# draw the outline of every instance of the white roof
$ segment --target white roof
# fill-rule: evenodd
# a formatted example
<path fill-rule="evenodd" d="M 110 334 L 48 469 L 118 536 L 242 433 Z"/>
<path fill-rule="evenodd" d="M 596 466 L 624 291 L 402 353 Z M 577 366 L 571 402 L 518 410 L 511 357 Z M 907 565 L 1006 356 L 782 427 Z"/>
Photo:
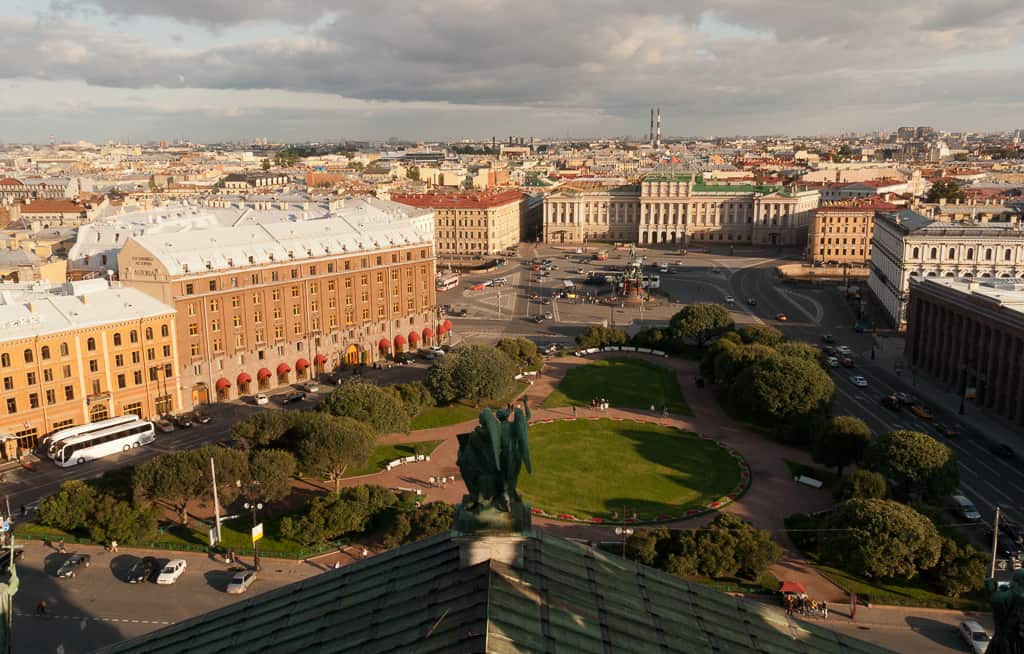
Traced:
<path fill-rule="evenodd" d="M 173 308 L 136 289 L 110 286 L 105 279 L 94 279 L 56 285 L 42 283 L 24 284 L 0 284 L 0 342 L 8 341 L 119 322 L 175 313 Z"/>
<path fill-rule="evenodd" d="M 256 263 L 288 261 L 290 252 L 296 259 L 433 241 L 433 212 L 373 198 L 346 200 L 344 206 L 332 208 L 326 203 L 295 202 L 288 198 L 247 201 L 219 198 L 227 207 L 201 207 L 186 203 L 169 205 L 150 210 L 124 214 L 82 226 L 68 256 L 70 268 L 81 270 L 117 270 L 117 254 L 129 239 L 133 239 L 162 262 L 171 274 L 222 269 L 249 264 L 249 256 Z M 103 264 L 100 255 L 107 255 L 107 263 Z"/>

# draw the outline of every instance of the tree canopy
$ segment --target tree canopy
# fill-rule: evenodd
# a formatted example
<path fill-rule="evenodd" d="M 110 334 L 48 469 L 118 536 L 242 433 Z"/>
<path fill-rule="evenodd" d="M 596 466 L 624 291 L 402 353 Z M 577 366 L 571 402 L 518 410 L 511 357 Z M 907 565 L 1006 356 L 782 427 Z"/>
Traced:
<path fill-rule="evenodd" d="M 762 360 L 743 370 L 731 387 L 732 396 L 740 402 L 744 403 L 758 415 L 768 418 L 785 419 L 809 414 L 830 402 L 834 393 L 834 384 L 830 376 L 816 363 L 792 357 L 779 357 Z"/>
<path fill-rule="evenodd" d="M 576 342 L 580 347 L 585 349 L 612 346 L 619 346 L 624 345 L 629 342 L 629 337 L 624 331 L 613 327 L 606 327 L 598 325 L 590 325 L 585 328 L 583 332 L 575 337 Z"/>
<path fill-rule="evenodd" d="M 510 358 L 516 365 L 520 371 L 535 370 L 539 369 L 543 362 L 543 357 L 538 351 L 536 343 L 529 339 L 522 337 L 515 338 L 503 338 L 497 342 L 496 347 Z"/>
<path fill-rule="evenodd" d="M 449 403 L 461 399 L 477 404 L 483 400 L 500 398 L 510 389 L 515 373 L 515 365 L 507 355 L 494 347 L 471 345 L 459 348 L 435 361 L 427 373 L 426 384 L 439 403 Z"/>
<path fill-rule="evenodd" d="M 962 202 L 966 200 L 966 193 L 957 181 L 950 179 L 940 179 L 933 183 L 926 195 L 926 202 L 937 203 L 941 199 L 953 202 L 959 201 Z"/>
<path fill-rule="evenodd" d="M 361 467 L 366 464 L 375 444 L 374 434 L 369 426 L 352 418 L 332 416 L 329 420 L 319 421 L 310 425 L 309 431 L 305 433 L 299 447 L 299 462 L 302 470 L 306 473 L 334 483 L 336 492 L 340 490 L 340 481 L 349 469 Z"/>
<path fill-rule="evenodd" d="M 886 482 L 883 476 L 870 470 L 858 469 L 843 478 L 834 492 L 834 499 L 839 502 L 851 499 L 883 499 L 886 494 Z"/>
<path fill-rule="evenodd" d="M 880 473 L 892 483 L 893 491 L 897 497 L 906 498 L 916 496 L 937 499 L 949 494 L 959 485 L 959 468 L 955 457 L 949 447 L 928 435 L 911 430 L 897 430 L 881 436 L 869 449 L 865 457 L 865 467 Z"/>
<path fill-rule="evenodd" d="M 930 520 L 909 506 L 892 500 L 876 499 L 852 499 L 837 505 L 820 534 L 820 552 L 827 561 L 845 570 L 874 580 L 893 577 L 912 578 L 922 571 L 933 568 L 938 562 L 942 544 L 941 536 Z"/>
<path fill-rule="evenodd" d="M 749 344 L 755 343 L 765 345 L 771 347 L 776 347 L 785 341 L 785 337 L 780 330 L 770 325 L 764 324 L 755 324 L 742 327 L 737 332 L 744 343 Z"/>
<path fill-rule="evenodd" d="M 352 418 L 368 424 L 378 433 L 409 432 L 411 416 L 398 395 L 370 382 L 353 380 L 345 382 L 332 391 L 324 400 L 320 408 L 333 415 Z"/>
<path fill-rule="evenodd" d="M 670 327 L 682 338 L 694 341 L 698 347 L 703 347 L 706 343 L 734 327 L 734 322 L 726 309 L 718 304 L 710 303 L 696 303 L 687 305 L 672 317 L 670 321 Z"/>
<path fill-rule="evenodd" d="M 871 442 L 872 436 L 871 430 L 863 420 L 852 416 L 835 416 L 829 420 L 825 430 L 819 434 L 814 447 L 814 459 L 819 463 L 836 468 L 838 475 L 842 476 L 843 468 L 848 465 L 859 463 Z"/>

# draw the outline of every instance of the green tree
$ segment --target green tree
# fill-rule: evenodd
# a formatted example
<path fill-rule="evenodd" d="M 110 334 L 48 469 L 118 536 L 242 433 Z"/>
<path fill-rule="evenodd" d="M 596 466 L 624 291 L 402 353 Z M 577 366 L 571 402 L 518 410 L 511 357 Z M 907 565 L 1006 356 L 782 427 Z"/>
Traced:
<path fill-rule="evenodd" d="M 785 337 L 781 331 L 771 325 L 761 324 L 755 324 L 742 327 L 737 332 L 745 344 L 759 344 L 771 347 L 776 347 L 785 341 Z"/>
<path fill-rule="evenodd" d="M 374 447 L 375 439 L 372 429 L 366 424 L 347 417 L 331 417 L 331 419 L 312 424 L 310 430 L 304 437 L 299 446 L 299 461 L 303 472 L 335 483 L 335 492 L 340 491 L 340 482 L 350 468 L 357 468 L 365 465 Z"/>
<path fill-rule="evenodd" d="M 292 486 L 292 479 L 296 472 L 297 464 L 295 456 L 289 452 L 277 449 L 264 449 L 255 451 L 250 456 L 248 480 L 258 483 L 262 498 L 270 502 L 282 500 L 290 495 Z"/>
<path fill-rule="evenodd" d="M 585 349 L 612 346 L 618 346 L 625 345 L 629 340 L 628 335 L 622 330 L 610 327 L 605 327 L 598 325 L 592 325 L 585 328 L 583 332 L 575 337 L 576 342 L 580 347 Z"/>
<path fill-rule="evenodd" d="M 834 393 L 834 384 L 830 376 L 816 363 L 791 357 L 781 357 L 762 360 L 743 370 L 731 387 L 731 394 L 735 402 L 762 418 L 787 419 L 808 415 L 828 404 Z"/>
<path fill-rule="evenodd" d="M 938 564 L 930 571 L 929 576 L 934 584 L 946 595 L 955 598 L 983 587 L 988 572 L 986 556 L 968 543 L 958 544 L 954 539 L 946 538 L 943 541 Z"/>
<path fill-rule="evenodd" d="M 62 483 L 58 492 L 41 500 L 38 509 L 38 520 L 41 524 L 59 529 L 63 531 L 71 532 L 86 526 L 94 510 L 96 499 L 96 491 L 83 481 L 73 480 Z"/>
<path fill-rule="evenodd" d="M 670 321 L 670 328 L 682 339 L 688 339 L 694 341 L 698 347 L 703 347 L 708 342 L 733 328 L 734 322 L 727 310 L 718 304 L 708 303 L 697 303 L 686 306 L 672 317 Z"/>
<path fill-rule="evenodd" d="M 952 202 L 964 202 L 967 197 L 966 193 L 957 181 L 950 179 L 940 179 L 933 183 L 926 196 L 926 201 L 932 203 L 937 203 L 941 199 Z"/>
<path fill-rule="evenodd" d="M 455 380 L 456 356 L 452 352 L 434 361 L 426 373 L 425 384 L 438 404 L 446 405 L 454 402 L 460 398 L 460 391 Z"/>
<path fill-rule="evenodd" d="M 126 544 L 138 543 L 154 535 L 157 527 L 157 508 L 151 504 L 135 508 L 131 503 L 104 494 L 99 497 L 95 505 L 94 513 L 88 525 L 91 540 L 98 542 L 116 541 Z"/>
<path fill-rule="evenodd" d="M 863 420 L 850 416 L 836 416 L 829 421 L 825 430 L 819 435 L 814 448 L 814 460 L 819 463 L 836 468 L 838 476 L 842 476 L 843 468 L 848 465 L 859 463 L 871 442 L 872 437 L 871 430 Z"/>
<path fill-rule="evenodd" d="M 450 403 L 459 398 L 477 404 L 483 400 L 500 398 L 510 389 L 515 373 L 515 365 L 507 355 L 493 347 L 472 345 L 462 347 L 438 359 L 427 372 L 426 382 L 432 393 L 439 403 Z"/>
<path fill-rule="evenodd" d="M 243 443 L 247 449 L 254 449 L 278 444 L 295 424 L 295 418 L 296 412 L 282 411 L 264 411 L 255 414 L 244 420 L 234 424 L 231 429 L 231 437 Z"/>
<path fill-rule="evenodd" d="M 714 341 L 711 345 L 704 350 L 700 365 L 700 374 L 709 379 L 714 380 L 714 367 L 717 356 L 723 351 L 741 346 L 743 344 L 741 339 L 735 331 L 730 331 Z M 673 341 L 679 340 L 673 337 Z"/>
<path fill-rule="evenodd" d="M 536 343 L 529 339 L 521 337 L 515 338 L 503 338 L 497 342 L 496 347 L 510 358 L 516 365 L 520 371 L 537 370 L 540 368 L 543 362 L 543 358 L 538 351 Z"/>
<path fill-rule="evenodd" d="M 413 542 L 449 531 L 452 527 L 454 516 L 454 506 L 444 502 L 434 502 L 418 506 L 409 511 L 410 531 L 405 542 Z"/>
<path fill-rule="evenodd" d="M 650 529 L 636 529 L 633 534 L 628 536 L 626 542 L 626 555 L 628 559 L 636 561 L 648 566 L 654 566 L 658 556 L 657 547 L 658 542 L 663 536 L 659 531 Z M 667 537 L 667 530 L 665 530 L 665 537 Z"/>
<path fill-rule="evenodd" d="M 834 492 L 834 498 L 837 502 L 841 502 L 852 499 L 883 499 L 886 494 L 886 482 L 883 476 L 870 470 L 858 469 L 843 478 Z"/>
<path fill-rule="evenodd" d="M 801 359 L 817 363 L 820 359 L 821 351 L 809 343 L 797 341 L 788 341 L 776 345 L 775 349 L 781 356 Z"/>
<path fill-rule="evenodd" d="M 435 400 L 424 382 L 420 381 L 414 381 L 385 387 L 385 389 L 399 397 L 410 416 L 414 416 L 424 409 L 435 405 Z"/>
<path fill-rule="evenodd" d="M 314 498 L 309 504 L 305 513 L 298 517 L 286 517 L 281 519 L 280 532 L 283 537 L 308 545 L 327 542 L 347 534 L 365 531 L 378 515 L 396 505 L 397 497 L 391 490 L 378 486 L 362 485 L 343 489 L 327 496 Z"/>
<path fill-rule="evenodd" d="M 411 180 L 420 181 L 420 169 L 415 166 L 411 166 L 407 172 L 407 177 Z"/>
<path fill-rule="evenodd" d="M 865 467 L 880 473 L 892 483 L 894 495 L 900 498 L 921 497 L 937 499 L 949 494 L 959 485 L 959 467 L 956 459 L 949 447 L 928 435 L 911 430 L 898 430 L 881 436 L 869 449 L 865 457 Z"/>
<path fill-rule="evenodd" d="M 636 333 L 629 339 L 629 344 L 635 347 L 644 348 L 649 348 L 671 353 L 676 351 L 676 343 L 674 343 L 667 331 L 657 328 L 649 328 Z"/>
<path fill-rule="evenodd" d="M 743 370 L 761 361 L 780 358 L 778 353 L 766 344 L 756 344 L 731 345 L 721 349 L 714 361 L 713 378 L 716 383 L 732 383 Z"/>
<path fill-rule="evenodd" d="M 370 425 L 378 434 L 383 433 L 408 432 L 410 428 L 410 415 L 400 398 L 393 393 L 372 383 L 352 380 L 342 384 L 332 391 L 322 403 L 320 409 L 333 415 L 352 418 Z"/>
<path fill-rule="evenodd" d="M 139 493 L 152 502 L 165 502 L 176 512 L 182 525 L 188 525 L 189 518 L 187 510 L 189 502 L 206 494 L 209 484 L 203 470 L 202 461 L 195 450 L 186 450 L 158 456 L 139 466 L 136 471 L 135 480 Z M 207 460 L 206 469 L 210 468 Z"/>
<path fill-rule="evenodd" d="M 825 560 L 849 572 L 874 580 L 897 577 L 911 579 L 920 572 L 933 568 L 938 562 L 942 544 L 940 535 L 930 520 L 909 506 L 895 501 L 879 499 L 852 499 L 838 505 L 826 521 L 819 535 L 820 551 Z"/>
<path fill-rule="evenodd" d="M 270 163 L 269 159 L 263 159 L 261 163 L 261 169 L 264 171 L 269 171 L 271 167 L 271 163 Z"/>

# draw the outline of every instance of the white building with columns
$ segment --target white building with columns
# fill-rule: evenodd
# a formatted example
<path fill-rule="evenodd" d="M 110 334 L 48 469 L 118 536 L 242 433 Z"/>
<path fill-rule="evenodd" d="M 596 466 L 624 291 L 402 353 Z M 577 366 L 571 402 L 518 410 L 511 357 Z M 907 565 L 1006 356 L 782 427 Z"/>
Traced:
<path fill-rule="evenodd" d="M 646 245 L 666 244 L 680 246 L 718 242 L 742 244 L 800 245 L 806 243 L 808 221 L 819 204 L 818 190 L 802 191 L 767 185 L 707 183 L 699 173 L 650 174 L 636 184 L 611 185 L 598 182 L 578 182 L 567 184 L 547 196 L 544 203 L 544 241 L 548 243 L 582 243 L 589 240 L 621 241 Z"/>
<path fill-rule="evenodd" d="M 1003 222 L 968 222 L 936 221 L 910 210 L 876 214 L 872 243 L 868 287 L 888 315 L 892 324 L 901 329 L 905 328 L 910 278 L 1024 278 L 1024 234 L 1018 216 Z"/>

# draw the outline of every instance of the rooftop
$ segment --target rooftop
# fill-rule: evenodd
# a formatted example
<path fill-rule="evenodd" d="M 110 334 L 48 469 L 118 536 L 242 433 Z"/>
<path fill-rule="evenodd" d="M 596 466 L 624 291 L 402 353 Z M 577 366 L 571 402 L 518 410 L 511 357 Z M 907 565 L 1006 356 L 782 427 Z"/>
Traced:
<path fill-rule="evenodd" d="M 82 213 L 86 211 L 86 206 L 69 200 L 59 199 L 34 199 L 29 203 L 23 203 L 16 205 L 19 209 L 22 215 L 29 214 L 72 213 Z"/>
<path fill-rule="evenodd" d="M 1024 319 L 1024 280 L 989 278 L 947 278 L 931 277 L 922 279 L 912 278 L 911 289 L 921 284 L 937 285 L 970 296 L 970 299 L 991 308 L 1001 308 L 1019 314 L 1019 319 Z"/>
<path fill-rule="evenodd" d="M 195 654 L 262 652 L 358 652 L 362 654 L 413 652 L 428 654 L 559 652 L 587 653 L 626 652 L 738 652 L 875 654 L 888 651 L 818 626 L 786 618 L 782 611 L 746 601 L 560 538 L 529 531 L 522 545 L 522 562 L 511 565 L 489 558 L 473 565 L 460 565 L 460 544 L 452 531 L 262 594 L 100 651 L 112 654 L 156 654 L 186 651 Z"/>
<path fill-rule="evenodd" d="M 524 194 L 518 191 L 511 190 L 495 193 L 480 192 L 476 193 L 438 193 L 416 194 L 392 194 L 391 199 L 395 202 L 421 208 L 467 209 L 482 209 L 491 208 L 522 201 Z"/>

